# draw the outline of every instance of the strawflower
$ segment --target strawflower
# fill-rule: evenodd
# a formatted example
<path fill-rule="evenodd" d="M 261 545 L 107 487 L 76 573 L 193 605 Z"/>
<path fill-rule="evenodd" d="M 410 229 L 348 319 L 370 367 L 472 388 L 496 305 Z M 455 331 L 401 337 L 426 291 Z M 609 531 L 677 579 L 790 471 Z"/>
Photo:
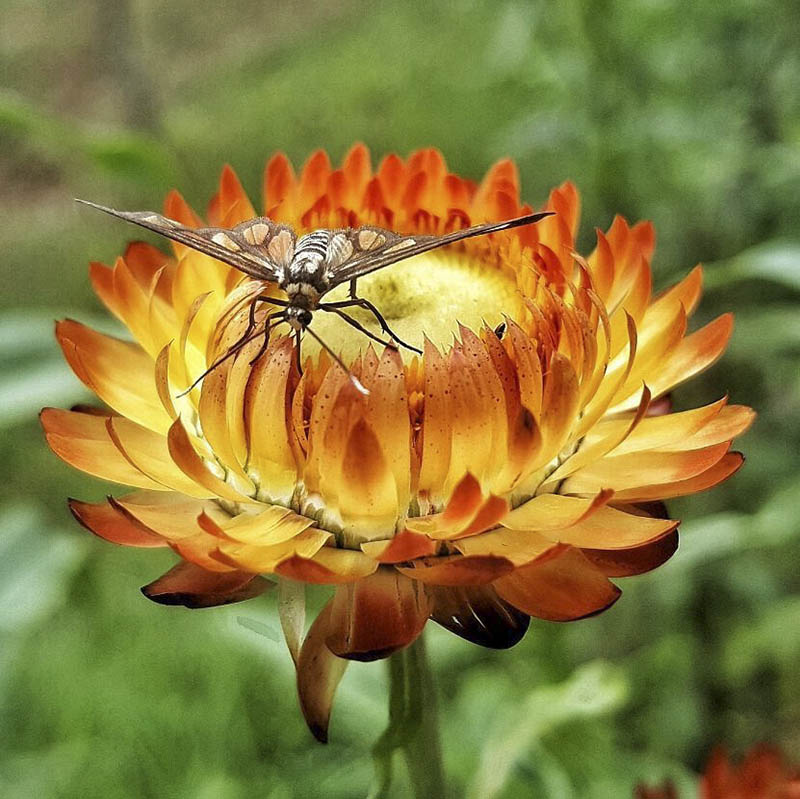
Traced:
<path fill-rule="evenodd" d="M 531 617 L 566 622 L 604 611 L 621 595 L 611 578 L 641 574 L 665 562 L 676 550 L 678 521 L 669 519 L 660 500 L 700 492 L 729 477 L 743 462 L 730 441 L 748 427 L 754 414 L 723 399 L 693 410 L 669 413 L 668 391 L 712 364 L 723 353 L 733 325 L 728 314 L 689 334 L 686 321 L 701 297 L 701 268 L 656 297 L 651 290 L 654 229 L 617 218 L 585 259 L 574 250 L 580 200 L 572 183 L 552 190 L 544 208 L 556 213 L 538 224 L 470 241 L 393 265 L 359 280 L 359 292 L 378 307 L 399 336 L 425 352 L 378 347 L 332 314 L 316 314 L 313 328 L 342 358 L 370 393 L 357 392 L 348 374 L 307 336 L 302 345 L 302 374 L 296 364 L 293 338 L 276 331 L 264 355 L 251 364 L 262 343 L 256 339 L 180 396 L 246 330 L 251 299 L 258 294 L 279 297 L 279 290 L 177 243 L 169 256 L 147 243 L 132 243 L 112 267 L 93 262 L 90 273 L 95 292 L 134 336 L 126 342 L 67 319 L 55 331 L 70 366 L 106 407 L 42 411 L 47 440 L 56 454 L 80 470 L 136 489 L 102 503 L 70 502 L 77 519 L 101 538 L 128 546 L 173 548 L 181 561 L 142 591 L 160 603 L 202 607 L 246 599 L 279 582 L 283 628 L 296 665 L 301 706 L 314 735 L 325 740 L 333 694 L 348 661 L 381 659 L 415 642 L 429 618 L 475 644 L 508 648 L 523 637 Z M 265 170 L 263 214 L 303 232 L 322 227 L 377 225 L 408 234 L 433 233 L 524 214 L 514 163 L 498 162 L 478 185 L 451 173 L 438 150 L 420 150 L 406 160 L 388 155 L 374 173 L 366 147 L 356 145 L 336 169 L 322 150 L 312 155 L 298 177 L 284 155 L 273 156 Z M 207 215 L 207 224 L 228 228 L 258 215 L 231 169 L 226 167 Z M 305 635 L 298 585 L 331 584 L 334 594 Z M 175 191 L 166 198 L 165 215 L 192 227 L 205 224 Z M 371 315 L 353 312 L 360 323 L 380 334 Z"/>
<path fill-rule="evenodd" d="M 787 765 L 779 751 L 771 747 L 760 745 L 750 749 L 738 766 L 732 763 L 724 749 L 719 748 L 714 751 L 701 778 L 697 795 L 698 799 L 800 799 L 800 771 Z M 651 787 L 641 786 L 636 789 L 634 799 L 680 799 L 674 787 L 668 783 L 661 787 Z"/>

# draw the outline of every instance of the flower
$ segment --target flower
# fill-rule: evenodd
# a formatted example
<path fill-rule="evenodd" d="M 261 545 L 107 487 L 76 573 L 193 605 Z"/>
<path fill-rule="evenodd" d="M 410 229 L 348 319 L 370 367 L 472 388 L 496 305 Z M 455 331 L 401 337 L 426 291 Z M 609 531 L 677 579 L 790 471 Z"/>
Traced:
<path fill-rule="evenodd" d="M 732 765 L 725 751 L 721 748 L 714 750 L 700 784 L 700 799 L 800 799 L 800 771 L 787 766 L 779 752 L 771 747 L 761 745 L 750 749 L 738 767 Z"/>
<path fill-rule="evenodd" d="M 699 786 L 699 799 L 800 799 L 800 772 L 787 766 L 779 752 L 771 747 L 760 745 L 749 749 L 739 767 L 732 765 L 724 749 L 718 748 L 713 752 Z M 661 788 L 636 787 L 635 799 L 679 799 L 672 783 L 667 783 Z"/>
<path fill-rule="evenodd" d="M 106 540 L 130 546 L 170 546 L 182 559 L 175 568 L 142 590 L 154 601 L 198 607 L 250 598 L 270 585 L 264 574 L 296 582 L 333 584 L 336 591 L 301 643 L 302 623 L 282 601 L 287 642 L 297 665 L 301 703 L 312 730 L 324 739 L 333 693 L 348 659 L 379 659 L 415 641 L 429 617 L 472 642 L 491 647 L 510 647 L 525 634 L 530 616 L 565 622 L 608 609 L 621 592 L 608 578 L 640 574 L 665 562 L 677 548 L 677 526 L 659 501 L 707 489 L 736 472 L 743 456 L 729 452 L 732 439 L 751 424 L 751 410 L 719 400 L 702 408 L 670 414 L 667 392 L 713 363 L 724 350 L 733 324 L 728 314 L 687 335 L 687 319 L 701 296 L 701 269 L 655 298 L 651 291 L 652 225 L 616 219 L 586 259 L 574 251 L 579 200 L 572 183 L 553 190 L 545 207 L 556 213 L 537 224 L 466 242 L 379 270 L 359 281 L 359 291 L 379 308 L 399 336 L 424 350 L 423 357 L 388 347 L 382 350 L 331 314 L 316 313 L 313 330 L 343 357 L 370 393 L 357 392 L 347 374 L 308 337 L 302 344 L 303 374 L 296 365 L 293 338 L 275 333 L 262 357 L 257 339 L 205 376 L 200 387 L 181 393 L 246 331 L 252 297 L 280 291 L 177 243 L 170 257 L 148 244 L 132 243 L 111 268 L 94 262 L 89 273 L 97 295 L 133 334 L 134 343 L 107 336 L 67 319 L 55 331 L 72 370 L 110 409 L 43 410 L 42 419 L 50 447 L 66 462 L 91 474 L 136 488 L 135 492 L 97 504 L 70 501 L 77 520 Z M 374 223 L 404 233 L 437 232 L 523 214 L 514 163 L 501 160 L 478 185 L 450 173 L 438 150 L 420 150 L 406 160 L 388 155 L 374 174 L 366 147 L 357 144 L 335 170 L 323 150 L 311 155 L 298 178 L 283 154 L 271 158 L 264 175 L 264 213 L 301 231 Z M 231 169 L 226 167 L 207 215 L 212 226 L 230 227 L 258 215 Z M 165 201 L 165 215 L 193 227 L 203 223 L 175 191 Z M 371 316 L 354 313 L 359 323 L 378 333 Z"/>

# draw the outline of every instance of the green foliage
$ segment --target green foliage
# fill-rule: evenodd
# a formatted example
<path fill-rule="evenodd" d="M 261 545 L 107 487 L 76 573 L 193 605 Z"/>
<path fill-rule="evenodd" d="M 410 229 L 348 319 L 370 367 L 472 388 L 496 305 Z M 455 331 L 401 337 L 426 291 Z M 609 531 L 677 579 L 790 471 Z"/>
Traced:
<path fill-rule="evenodd" d="M 375 156 L 432 144 L 441 148 L 453 170 L 477 179 L 494 159 L 510 154 L 520 166 L 524 196 L 536 204 L 562 179 L 575 179 L 584 199 L 581 247 L 591 248 L 593 226 L 607 227 L 614 213 L 654 220 L 659 238 L 655 269 L 658 288 L 678 279 L 698 260 L 710 263 L 697 324 L 734 309 L 738 325 L 724 361 L 674 395 L 679 408 L 705 403 L 726 393 L 760 411 L 754 429 L 736 444 L 749 456 L 745 470 L 714 492 L 674 502 L 669 509 L 686 520 L 676 557 L 652 574 L 621 582 L 625 595 L 609 613 L 568 626 L 534 622 L 526 639 L 510 652 L 485 652 L 435 628 L 429 642 L 439 683 L 444 753 L 452 795 L 609 799 L 630 796 L 636 782 L 672 776 L 687 797 L 712 746 L 724 742 L 737 752 L 759 740 L 774 741 L 800 762 L 800 634 L 800 517 L 797 513 L 800 439 L 800 94 L 800 15 L 791 0 L 561 3 L 480 0 L 443 4 L 261 3 L 239 0 L 218 6 L 147 2 L 39 4 L 8 0 L 0 13 L 5 90 L 0 95 L 0 210 L 3 218 L 0 307 L 0 530 L 0 795 L 18 797 L 348 797 L 365 795 L 373 777 L 369 753 L 386 725 L 386 683 L 381 665 L 352 664 L 340 688 L 327 748 L 313 743 L 296 708 L 291 660 L 281 641 L 276 591 L 245 606 L 193 612 L 150 605 L 136 589 L 170 566 L 164 553 L 124 551 L 94 539 L 73 523 L 63 504 L 67 495 L 93 500 L 113 489 L 70 470 L 47 452 L 34 417 L 41 405 L 67 406 L 86 397 L 52 341 L 52 318 L 72 315 L 114 331 L 89 289 L 84 263 L 115 258 L 131 231 L 72 207 L 71 197 L 82 196 L 123 207 L 156 208 L 173 185 L 200 209 L 212 194 L 221 164 L 231 162 L 256 200 L 265 158 L 282 148 L 299 164 L 318 145 L 338 159 L 355 140 L 366 141 Z M 324 599 L 321 590 L 310 595 L 309 619 Z"/>

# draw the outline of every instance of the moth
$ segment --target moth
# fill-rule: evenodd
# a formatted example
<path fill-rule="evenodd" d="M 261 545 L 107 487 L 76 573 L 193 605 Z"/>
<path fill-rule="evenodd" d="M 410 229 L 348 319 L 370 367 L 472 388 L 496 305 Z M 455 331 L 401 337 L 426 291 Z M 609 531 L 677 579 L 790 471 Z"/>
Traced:
<path fill-rule="evenodd" d="M 357 292 L 357 279 L 403 260 L 471 237 L 480 236 L 538 222 L 553 212 L 530 214 L 500 222 L 477 225 L 442 235 L 402 235 L 380 227 L 368 226 L 339 229 L 318 229 L 298 237 L 292 228 L 264 217 L 253 218 L 232 228 L 191 228 L 157 213 L 148 211 L 125 212 L 82 200 L 76 201 L 147 229 L 221 261 L 258 280 L 275 283 L 286 294 L 286 300 L 259 294 L 253 298 L 249 310 L 249 324 L 243 336 L 190 386 L 189 391 L 204 377 L 254 339 L 263 335 L 264 341 L 253 363 L 266 351 L 272 329 L 285 322 L 295 334 L 298 367 L 301 371 L 300 346 L 303 333 L 311 335 L 348 374 L 359 392 L 368 393 L 338 356 L 311 328 L 314 312 L 319 311 L 334 313 L 367 337 L 385 346 L 401 346 L 421 354 L 419 349 L 405 342 L 394 333 L 377 307 Z M 376 335 L 361 324 L 346 311 L 358 307 L 372 314 L 388 340 Z M 349 283 L 349 299 L 326 303 L 325 296 L 336 287 Z M 260 326 L 256 321 L 256 310 L 262 303 L 276 307 Z"/>

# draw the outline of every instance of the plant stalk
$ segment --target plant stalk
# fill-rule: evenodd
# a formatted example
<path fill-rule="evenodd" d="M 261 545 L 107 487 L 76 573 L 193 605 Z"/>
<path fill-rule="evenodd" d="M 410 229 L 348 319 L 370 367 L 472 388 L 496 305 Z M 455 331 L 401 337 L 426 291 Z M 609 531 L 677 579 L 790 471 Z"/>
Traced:
<path fill-rule="evenodd" d="M 397 751 L 401 754 L 405 762 L 414 797 L 418 799 L 441 799 L 447 795 L 439 735 L 435 685 L 422 634 L 414 644 L 392 655 L 388 660 L 389 680 L 389 725 L 373 750 L 378 778 L 370 797 L 382 797 L 387 796 L 392 777 L 392 758 Z"/>

